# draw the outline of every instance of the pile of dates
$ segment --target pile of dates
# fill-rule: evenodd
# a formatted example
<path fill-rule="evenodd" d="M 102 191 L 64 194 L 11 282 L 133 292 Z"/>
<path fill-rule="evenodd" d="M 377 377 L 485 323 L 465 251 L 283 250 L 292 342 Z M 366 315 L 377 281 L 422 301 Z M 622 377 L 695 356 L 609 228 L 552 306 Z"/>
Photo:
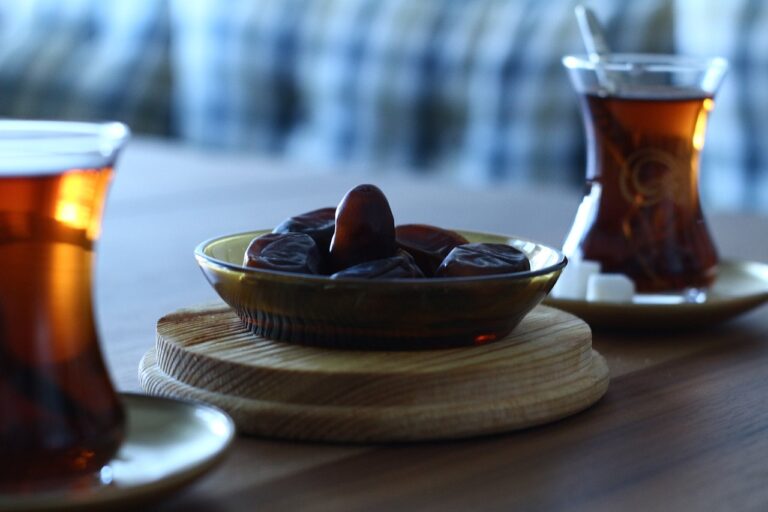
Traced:
<path fill-rule="evenodd" d="M 505 244 L 471 243 L 458 233 L 429 225 L 409 224 L 396 226 L 388 201 L 380 189 L 373 185 L 366 184 L 350 189 L 336 208 L 323 208 L 286 219 L 270 233 L 251 240 L 244 257 L 244 265 L 248 267 L 306 274 L 328 275 L 332 278 L 359 278 L 364 279 L 397 278 L 457 277 L 512 273 L 530 270 L 530 264 L 524 253 Z"/>

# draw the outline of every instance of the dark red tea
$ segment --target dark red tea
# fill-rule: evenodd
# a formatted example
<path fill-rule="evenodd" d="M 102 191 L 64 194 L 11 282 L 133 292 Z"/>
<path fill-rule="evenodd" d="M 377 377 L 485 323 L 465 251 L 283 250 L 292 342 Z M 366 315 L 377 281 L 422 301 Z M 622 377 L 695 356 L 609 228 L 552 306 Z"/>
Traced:
<path fill-rule="evenodd" d="M 113 456 L 123 438 L 123 411 L 109 379 L 101 355 L 91 307 L 91 278 L 94 255 L 93 247 L 99 233 L 102 209 L 112 170 L 108 167 L 99 169 L 78 169 L 60 173 L 17 176 L 0 173 L 0 462 L 0 488 L 28 489 L 35 482 L 94 474 Z"/>
<path fill-rule="evenodd" d="M 704 287 L 713 282 L 717 261 L 717 254 L 703 217 L 698 194 L 698 162 L 708 114 L 714 105 L 712 99 L 699 93 L 673 89 L 656 91 L 649 95 L 616 97 L 587 94 L 581 97 L 589 146 L 586 196 L 565 246 L 566 253 L 575 253 L 574 248 L 580 247 L 583 259 L 600 261 L 604 272 L 623 273 L 632 278 L 639 292 L 655 292 Z"/>

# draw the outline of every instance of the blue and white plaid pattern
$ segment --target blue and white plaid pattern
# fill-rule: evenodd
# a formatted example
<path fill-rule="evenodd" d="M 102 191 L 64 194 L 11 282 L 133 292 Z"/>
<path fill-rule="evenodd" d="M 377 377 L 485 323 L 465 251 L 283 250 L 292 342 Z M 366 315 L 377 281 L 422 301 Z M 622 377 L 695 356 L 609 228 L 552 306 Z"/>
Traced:
<path fill-rule="evenodd" d="M 267 0 L 257 3 L 198 1 L 174 0 L 172 11 L 178 42 L 179 125 L 185 138 L 221 146 L 278 149 L 295 158 L 320 163 L 352 162 L 361 165 L 407 167 L 422 171 L 452 172 L 468 182 L 489 182 L 502 180 L 581 181 L 583 173 L 583 141 L 575 98 L 559 59 L 564 53 L 581 51 L 572 12 L 576 1 L 500 0 L 447 1 L 443 0 Z M 646 51 L 672 51 L 671 3 L 661 0 L 622 7 L 610 0 L 601 0 L 593 4 L 607 22 L 611 39 L 617 46 Z M 625 23 L 636 19 L 630 31 Z"/>
<path fill-rule="evenodd" d="M 768 212 L 768 3 L 761 0 L 736 0 L 725 2 L 714 0 L 677 0 L 677 45 L 681 53 L 704 55 L 718 55 L 728 58 L 730 66 L 723 85 L 715 98 L 715 106 L 708 128 L 702 160 L 701 186 L 706 205 L 724 209 L 743 208 Z"/>
<path fill-rule="evenodd" d="M 0 117 L 93 120 L 118 120 L 126 122 L 136 131 L 163 134 L 169 133 L 170 108 L 169 102 L 168 13 L 167 5 L 161 0 L 66 0 L 25 0 L 21 2 L 0 2 Z"/>
<path fill-rule="evenodd" d="M 0 116 L 123 120 L 139 132 L 166 134 L 214 147 L 261 150 L 317 164 L 352 163 L 361 168 L 409 168 L 421 173 L 442 173 L 475 185 L 506 181 L 582 183 L 584 164 L 584 140 L 576 99 L 559 60 L 563 54 L 582 51 L 571 11 L 577 0 L 72 0 L 27 0 L 0 3 Z M 717 100 L 703 157 L 702 187 L 707 207 L 768 209 L 768 84 L 768 5 L 759 0 L 651 0 L 643 2 L 591 1 L 592 6 L 607 26 L 609 43 L 618 51 L 672 52 L 725 56 L 731 60 L 731 71 Z"/>
<path fill-rule="evenodd" d="M 310 2 L 302 0 L 220 2 L 216 0 L 172 0 L 172 50 L 175 77 L 174 86 L 176 114 L 175 119 L 178 133 L 186 139 L 211 146 L 230 148 L 281 151 L 287 134 L 294 128 L 303 105 L 297 93 L 296 58 L 298 39 L 303 34 L 302 21 Z"/>

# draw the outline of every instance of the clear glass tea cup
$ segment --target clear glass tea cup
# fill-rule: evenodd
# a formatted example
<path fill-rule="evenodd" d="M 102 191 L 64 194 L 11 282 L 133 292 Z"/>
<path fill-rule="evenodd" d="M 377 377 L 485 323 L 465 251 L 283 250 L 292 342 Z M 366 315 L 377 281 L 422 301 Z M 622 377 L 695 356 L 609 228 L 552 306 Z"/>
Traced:
<path fill-rule="evenodd" d="M 705 290 L 715 279 L 718 257 L 702 212 L 699 196 L 699 156 L 703 146 L 708 115 L 714 105 L 714 96 L 726 72 L 727 64 L 724 59 L 644 54 L 613 54 L 600 59 L 579 55 L 565 56 L 563 61 L 580 101 L 587 143 L 586 192 L 562 250 L 572 260 L 592 260 L 600 263 L 603 272 L 624 274 L 632 278 L 639 293 L 684 293 Z"/>
<path fill-rule="evenodd" d="M 102 124 L 0 120 L 0 492 L 31 492 L 44 488 L 76 485 L 98 477 L 123 440 L 124 414 L 103 361 L 94 319 L 92 288 L 95 244 L 99 236 L 102 212 L 117 155 L 130 135 L 126 126 L 118 123 Z"/>

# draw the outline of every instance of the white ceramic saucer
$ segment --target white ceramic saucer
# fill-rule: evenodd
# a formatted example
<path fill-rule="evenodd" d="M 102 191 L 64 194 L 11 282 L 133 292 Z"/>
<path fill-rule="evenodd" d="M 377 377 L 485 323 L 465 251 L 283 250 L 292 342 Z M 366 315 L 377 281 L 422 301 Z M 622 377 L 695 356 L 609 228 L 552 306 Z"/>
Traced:
<path fill-rule="evenodd" d="M 29 512 L 75 510 L 135 510 L 140 503 L 151 503 L 189 483 L 205 473 L 220 461 L 234 438 L 235 427 L 228 415 L 213 407 L 197 403 L 135 394 L 121 394 L 127 415 L 126 438 L 117 455 L 110 463 L 112 482 L 83 490 L 43 493 L 21 496 L 0 494 L 0 511 Z"/>
<path fill-rule="evenodd" d="M 768 302 L 768 264 L 755 262 L 733 261 L 724 261 L 719 264 L 717 279 L 702 302 L 672 303 L 660 297 L 658 301 L 650 300 L 635 301 L 630 303 L 591 302 L 580 300 L 566 300 L 549 297 L 545 300 L 545 304 L 561 309 L 581 317 L 592 327 L 628 330 L 656 330 L 690 328 L 714 324 L 734 317 Z"/>

